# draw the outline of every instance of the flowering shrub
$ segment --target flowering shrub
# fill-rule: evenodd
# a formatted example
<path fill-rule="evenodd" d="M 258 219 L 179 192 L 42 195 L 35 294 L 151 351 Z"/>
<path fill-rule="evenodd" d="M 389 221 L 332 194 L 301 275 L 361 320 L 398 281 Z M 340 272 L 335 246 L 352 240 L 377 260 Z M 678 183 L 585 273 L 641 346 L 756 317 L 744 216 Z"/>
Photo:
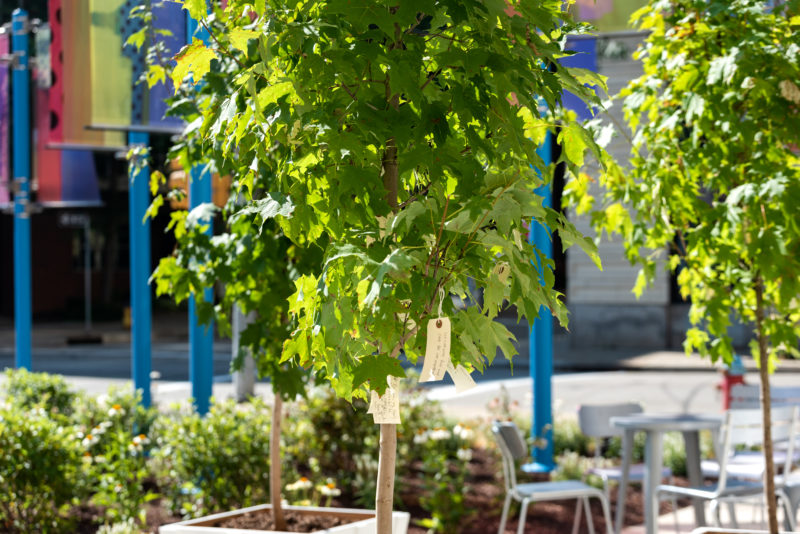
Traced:
<path fill-rule="evenodd" d="M 60 414 L 66 416 L 70 416 L 74 407 L 75 402 L 79 395 L 71 390 L 62 376 L 53 374 L 28 372 L 25 368 L 17 369 L 7 368 L 5 372 L 6 380 L 4 386 L 7 400 L 21 407 L 26 408 L 42 407 L 52 415 Z"/>
<path fill-rule="evenodd" d="M 52 532 L 66 529 L 67 521 L 63 513 L 74 497 L 82 495 L 81 478 L 79 474 L 81 466 L 79 444 L 74 434 L 74 428 L 50 417 L 44 407 L 23 410 L 10 402 L 0 406 L 0 531 L 11 534 L 33 532 Z"/>
<path fill-rule="evenodd" d="M 325 506 L 331 506 L 333 498 L 341 496 L 341 491 L 337 486 L 333 478 L 328 477 L 324 483 L 315 485 L 309 478 L 303 476 L 296 481 L 285 486 L 285 490 L 294 498 L 289 500 L 289 504 L 305 506 L 318 506 L 321 504 Z"/>
<path fill-rule="evenodd" d="M 464 497 L 468 490 L 465 480 L 468 470 L 467 466 L 472 457 L 471 443 L 475 435 L 470 427 L 459 424 L 452 428 L 442 426 L 426 430 L 422 428 L 414 437 L 414 442 L 422 459 L 422 473 L 424 494 L 420 496 L 420 504 L 424 510 L 431 514 L 431 518 L 420 521 L 421 525 L 429 528 L 429 533 L 457 533 L 468 514 L 464 502 Z"/>
<path fill-rule="evenodd" d="M 149 434 L 150 428 L 157 415 L 157 411 L 153 408 L 146 408 L 141 405 L 141 392 L 128 387 L 110 386 L 106 394 L 95 397 L 83 396 L 76 399 L 74 412 L 72 420 L 86 431 L 100 424 L 115 421 L 119 427 L 128 430 L 132 435 Z"/>
<path fill-rule="evenodd" d="M 185 516 L 195 516 L 260 503 L 266 500 L 269 483 L 269 429 L 271 422 L 271 409 L 257 398 L 246 404 L 237 404 L 231 401 L 213 403 L 208 414 L 201 416 L 192 411 L 167 414 L 157 419 L 152 435 L 156 436 L 153 454 L 153 469 L 168 505 L 173 513 Z"/>

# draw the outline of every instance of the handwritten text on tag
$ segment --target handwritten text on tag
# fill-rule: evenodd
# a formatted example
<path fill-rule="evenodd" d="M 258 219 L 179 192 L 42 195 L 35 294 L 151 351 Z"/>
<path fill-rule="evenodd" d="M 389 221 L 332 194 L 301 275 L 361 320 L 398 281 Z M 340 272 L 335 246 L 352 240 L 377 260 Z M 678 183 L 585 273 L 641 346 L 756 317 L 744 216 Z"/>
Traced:
<path fill-rule="evenodd" d="M 389 386 L 385 391 L 384 395 L 380 396 L 374 391 L 371 392 L 371 401 L 368 413 L 372 413 L 375 424 L 400 424 L 399 385 L 399 377 L 389 376 L 388 381 Z"/>
<path fill-rule="evenodd" d="M 442 380 L 450 362 L 451 325 L 449 318 L 443 317 L 439 317 L 428 322 L 426 351 L 422 370 L 419 382 L 424 382 Z"/>

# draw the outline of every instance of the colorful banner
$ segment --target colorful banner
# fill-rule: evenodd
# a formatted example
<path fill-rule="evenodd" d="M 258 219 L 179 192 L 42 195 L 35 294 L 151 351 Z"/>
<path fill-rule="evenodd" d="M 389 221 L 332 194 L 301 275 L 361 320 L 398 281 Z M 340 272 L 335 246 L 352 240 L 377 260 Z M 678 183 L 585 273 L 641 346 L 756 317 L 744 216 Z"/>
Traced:
<path fill-rule="evenodd" d="M 590 70 L 594 72 L 598 72 L 596 45 L 596 39 L 592 38 L 584 38 L 580 39 L 569 39 L 567 45 L 567 49 L 576 52 L 574 55 L 560 59 L 559 63 L 565 67 L 580 68 Z M 582 100 L 572 93 L 565 91 L 562 99 L 563 107 L 575 111 L 579 120 L 585 120 L 591 118 L 590 110 Z"/>
<path fill-rule="evenodd" d="M 101 144 L 119 146 L 124 145 L 124 134 L 116 132 L 100 132 L 86 130 L 86 126 L 92 124 L 92 101 L 104 97 L 96 93 L 92 81 L 92 49 L 90 37 L 92 18 L 89 9 L 89 2 L 85 0 L 61 0 L 61 27 L 63 58 L 63 100 L 65 104 L 63 110 L 63 141 L 69 143 Z M 107 72 L 105 76 L 111 76 L 112 72 Z"/>
<path fill-rule="evenodd" d="M 0 204 L 6 204 L 10 202 L 9 186 L 11 170 L 10 165 L 10 82 L 9 69 L 6 64 L 0 64 Z M 0 33 L 0 55 L 5 55 L 10 52 L 9 33 Z"/>
<path fill-rule="evenodd" d="M 86 130 L 83 125 L 88 124 L 89 110 L 88 102 L 91 97 L 91 90 L 84 78 L 81 84 L 80 72 L 69 71 L 65 66 L 82 69 L 85 76 L 88 62 L 81 60 L 80 53 L 88 54 L 88 26 L 82 34 L 81 21 L 88 22 L 88 12 L 85 1 L 63 0 L 49 0 L 49 15 L 52 38 L 50 46 L 51 84 L 49 92 L 49 143 L 63 142 L 93 144 L 104 144 L 107 136 L 103 133 Z M 48 150 L 59 157 L 59 178 L 57 191 L 39 190 L 39 202 L 99 202 L 100 198 L 93 152 L 81 150 Z M 120 134 L 112 134 L 110 142 L 121 141 Z M 77 25 L 65 27 L 68 23 Z M 69 105 L 65 107 L 65 98 Z"/>
<path fill-rule="evenodd" d="M 37 192 L 37 201 L 43 203 L 60 201 L 62 196 L 61 185 L 61 153 L 57 150 L 48 149 L 47 145 L 52 142 L 51 131 L 54 120 L 50 106 L 51 99 L 50 94 L 51 76 L 50 53 L 50 30 L 45 32 L 39 31 L 36 35 L 36 54 L 31 62 L 33 69 L 34 89 L 34 122 L 33 126 L 35 143 L 33 165 L 34 188 Z"/>
<path fill-rule="evenodd" d="M 90 39 L 91 46 L 90 71 L 90 81 L 92 88 L 90 123 L 96 124 L 127 125 L 131 123 L 131 106 L 133 75 L 131 59 L 122 54 L 124 41 L 123 32 L 123 21 L 129 18 L 125 10 L 126 0 L 88 0 L 91 14 Z"/>
<path fill-rule="evenodd" d="M 624 31 L 633 29 L 629 24 L 630 16 L 637 10 L 647 4 L 647 0 L 577 0 L 575 10 L 577 8 L 576 19 L 592 23 L 597 29 L 599 33 Z"/>
<path fill-rule="evenodd" d="M 151 8 L 153 12 L 153 25 L 157 29 L 170 31 L 171 36 L 158 36 L 164 41 L 167 55 L 174 56 L 181 49 L 186 42 L 186 24 L 185 15 L 181 5 L 173 2 L 162 1 L 154 3 Z M 148 114 L 149 124 L 163 126 L 181 126 L 184 121 L 175 117 L 164 117 L 167 106 L 165 100 L 174 94 L 172 82 L 168 80 L 167 84 L 159 83 L 151 88 L 149 95 L 149 107 Z"/>

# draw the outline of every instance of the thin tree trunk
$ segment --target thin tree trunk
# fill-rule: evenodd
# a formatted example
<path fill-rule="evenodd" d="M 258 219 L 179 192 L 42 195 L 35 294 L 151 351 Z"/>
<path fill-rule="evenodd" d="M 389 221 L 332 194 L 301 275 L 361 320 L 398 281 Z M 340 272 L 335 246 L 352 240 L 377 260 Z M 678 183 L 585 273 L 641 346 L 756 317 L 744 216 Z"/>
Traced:
<path fill-rule="evenodd" d="M 779 530 L 777 518 L 777 506 L 775 488 L 775 472 L 771 431 L 771 396 L 768 369 L 768 357 L 767 350 L 768 342 L 764 327 L 763 281 L 760 275 L 756 278 L 755 292 L 756 296 L 756 322 L 759 351 L 759 371 L 761 387 L 760 392 L 761 396 L 763 437 L 763 448 L 765 459 L 765 497 L 767 504 L 768 525 L 770 534 L 778 534 Z"/>
<path fill-rule="evenodd" d="M 287 530 L 286 524 L 281 503 L 281 467 L 280 446 L 281 426 L 282 400 L 280 394 L 276 392 L 274 396 L 273 413 L 270 437 L 270 496 L 274 521 L 276 530 L 281 531 Z"/>
<path fill-rule="evenodd" d="M 396 454 L 396 424 L 380 424 L 380 435 L 379 461 L 376 500 L 376 512 L 377 534 L 392 534 L 392 520 Z M 382 162 L 382 177 L 384 186 L 387 191 L 386 201 L 393 211 L 397 210 L 398 184 L 397 149 L 394 138 L 390 138 L 387 142 Z"/>
<path fill-rule="evenodd" d="M 392 534 L 392 521 L 396 452 L 396 424 L 380 424 L 380 450 L 378 470 L 378 481 L 376 498 L 377 534 Z"/>

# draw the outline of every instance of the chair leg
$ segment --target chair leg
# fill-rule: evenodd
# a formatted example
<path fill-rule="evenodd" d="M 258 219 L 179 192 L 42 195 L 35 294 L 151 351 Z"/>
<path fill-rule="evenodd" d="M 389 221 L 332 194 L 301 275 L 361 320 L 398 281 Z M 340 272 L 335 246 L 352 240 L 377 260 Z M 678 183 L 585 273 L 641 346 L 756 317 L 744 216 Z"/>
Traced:
<path fill-rule="evenodd" d="M 721 527 L 721 518 L 719 501 L 715 500 L 712 500 L 710 506 L 710 512 L 713 519 L 713 526 L 717 527 Z"/>
<path fill-rule="evenodd" d="M 614 526 L 611 518 L 610 505 L 610 500 L 607 498 L 602 498 L 600 499 L 606 524 L 606 534 L 614 534 Z"/>
<path fill-rule="evenodd" d="M 595 534 L 592 516 L 590 507 L 589 498 L 584 496 L 582 499 L 587 518 L 587 523 L 589 534 Z"/>
<path fill-rule="evenodd" d="M 731 524 L 733 528 L 738 528 L 738 522 L 736 518 L 735 507 L 735 503 L 729 501 L 728 506 L 728 511 L 731 522 Z"/>
<path fill-rule="evenodd" d="M 501 517 L 498 534 L 504 534 L 507 519 L 511 501 L 512 497 L 511 493 L 508 493 L 506 496 Z"/>
<path fill-rule="evenodd" d="M 576 507 L 575 511 L 573 525 L 572 534 L 578 534 L 578 531 L 582 515 L 582 508 L 581 499 L 576 499 Z"/>
<path fill-rule="evenodd" d="M 784 490 L 780 489 L 777 493 L 778 498 L 784 510 L 784 525 L 787 531 L 795 531 L 797 527 L 796 517 L 790 499 Z"/>
<path fill-rule="evenodd" d="M 522 500 L 521 505 L 520 519 L 517 531 L 517 534 L 524 534 L 525 523 L 526 519 L 528 505 L 531 500 L 527 498 Z"/>

